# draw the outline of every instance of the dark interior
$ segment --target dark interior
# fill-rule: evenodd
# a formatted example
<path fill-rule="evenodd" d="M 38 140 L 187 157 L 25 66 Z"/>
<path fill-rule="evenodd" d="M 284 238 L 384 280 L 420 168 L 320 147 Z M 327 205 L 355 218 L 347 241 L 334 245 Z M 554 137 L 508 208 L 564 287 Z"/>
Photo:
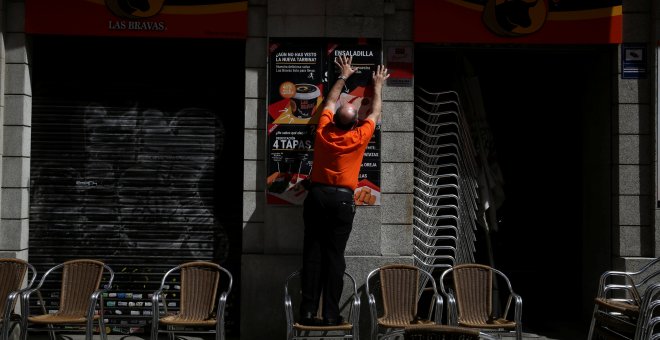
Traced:
<path fill-rule="evenodd" d="M 523 330 L 566 339 L 585 338 L 598 276 L 609 264 L 609 240 L 609 194 L 610 190 L 609 145 L 611 114 L 611 51 L 609 47 L 482 47 L 420 45 L 415 50 L 415 86 L 440 91 L 456 89 L 459 80 L 472 74 L 478 78 L 483 105 L 494 143 L 495 153 L 503 177 L 505 198 L 497 212 L 498 228 L 490 232 L 492 252 L 490 261 L 483 230 L 479 236 L 475 261 L 493 265 L 508 275 L 515 291 L 523 297 Z"/>

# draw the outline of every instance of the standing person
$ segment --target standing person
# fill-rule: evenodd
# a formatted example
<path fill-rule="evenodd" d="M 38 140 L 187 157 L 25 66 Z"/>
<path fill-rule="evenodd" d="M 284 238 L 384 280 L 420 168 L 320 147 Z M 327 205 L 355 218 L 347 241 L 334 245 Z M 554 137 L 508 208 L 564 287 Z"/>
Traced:
<path fill-rule="evenodd" d="M 337 325 L 343 322 L 339 312 L 339 302 L 343 288 L 343 277 L 346 265 L 344 257 L 345 248 L 350 234 L 355 213 L 354 191 L 357 187 L 358 177 L 364 153 L 380 119 L 382 103 L 381 93 L 384 82 L 389 76 L 386 68 L 379 64 L 372 75 L 374 90 L 372 110 L 365 119 L 360 121 L 355 107 L 349 103 L 344 104 L 335 112 L 338 99 L 346 80 L 355 73 L 356 69 L 351 66 L 352 57 L 340 56 L 334 60 L 340 71 L 340 75 L 329 92 L 317 128 L 315 137 L 313 165 L 310 177 L 309 192 L 304 202 L 303 215 L 305 228 L 304 235 L 302 277 L 302 299 L 300 307 L 300 323 L 308 325 Z M 314 318 L 323 294 L 322 309 L 323 321 Z"/>

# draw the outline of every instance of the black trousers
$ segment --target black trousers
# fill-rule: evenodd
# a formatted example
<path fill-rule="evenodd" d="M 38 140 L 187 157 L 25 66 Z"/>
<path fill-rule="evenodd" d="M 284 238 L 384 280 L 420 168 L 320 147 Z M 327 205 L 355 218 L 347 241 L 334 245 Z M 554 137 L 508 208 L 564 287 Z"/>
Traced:
<path fill-rule="evenodd" d="M 302 299 L 300 309 L 301 314 L 308 313 L 316 314 L 322 294 L 322 314 L 325 319 L 337 319 L 339 315 L 339 302 L 343 288 L 343 278 L 346 266 L 344 255 L 345 248 L 350 234 L 355 213 L 355 205 L 352 190 L 315 184 L 312 185 L 304 202 L 303 217 L 305 226 L 304 235 L 302 277 Z"/>

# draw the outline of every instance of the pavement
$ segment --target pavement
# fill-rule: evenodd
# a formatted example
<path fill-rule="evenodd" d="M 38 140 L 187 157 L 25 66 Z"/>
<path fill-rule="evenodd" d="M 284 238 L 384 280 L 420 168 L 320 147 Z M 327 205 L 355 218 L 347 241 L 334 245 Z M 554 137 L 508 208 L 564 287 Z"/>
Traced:
<path fill-rule="evenodd" d="M 150 340 L 148 335 L 142 335 L 138 336 L 134 335 L 108 335 L 108 340 Z M 555 339 L 531 333 L 523 333 L 523 340 L 564 340 L 566 339 Z M 66 334 L 62 334 L 60 340 L 83 340 L 85 339 L 84 335 L 72 334 L 73 335 Z M 212 335 L 203 337 L 187 336 L 179 336 L 178 339 L 183 340 L 205 340 L 214 339 Z M 48 340 L 49 338 L 47 334 L 42 334 L 34 335 L 30 334 L 29 340 Z M 494 339 L 503 340 L 514 340 L 516 336 L 506 334 Z M 163 340 L 167 339 L 167 335 L 160 335 L 159 340 Z M 402 340 L 402 337 L 391 337 L 390 340 Z M 100 339 L 99 335 L 95 335 L 94 339 Z M 240 340 L 236 339 L 228 338 L 227 340 Z M 332 337 L 327 337 L 326 339 L 332 339 Z M 265 340 L 271 340 L 269 339 L 262 339 Z"/>
<path fill-rule="evenodd" d="M 581 334 L 581 330 L 567 326 L 558 328 L 558 335 L 548 336 L 541 335 L 529 332 L 523 332 L 523 340 L 581 340 L 586 338 L 586 334 Z M 121 335 L 123 334 L 112 334 L 107 336 L 107 340 L 150 340 L 149 334 Z M 207 340 L 214 339 L 213 334 L 178 336 L 177 339 L 182 340 Z M 59 333 L 59 340 L 85 340 L 84 334 L 75 334 Z M 29 340 L 49 340 L 48 333 L 42 332 L 31 332 L 28 337 Z M 514 333 L 505 333 L 493 338 L 483 338 L 490 340 L 494 339 L 499 340 L 515 340 Z M 227 335 L 226 340 L 241 340 L 240 337 Z M 403 336 L 393 336 L 387 340 L 403 340 Z M 159 340 L 167 340 L 167 334 L 160 334 Z M 101 340 L 100 336 L 96 334 L 93 340 Z M 332 335 L 322 339 L 327 340 L 333 339 Z M 260 340 L 285 340 L 283 339 L 257 339 Z"/>

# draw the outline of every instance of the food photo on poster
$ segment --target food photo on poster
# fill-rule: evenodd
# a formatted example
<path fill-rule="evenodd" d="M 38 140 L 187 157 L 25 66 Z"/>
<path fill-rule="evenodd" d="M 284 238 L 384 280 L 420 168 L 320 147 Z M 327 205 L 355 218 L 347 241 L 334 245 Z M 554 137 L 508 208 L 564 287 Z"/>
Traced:
<path fill-rule="evenodd" d="M 269 165 L 266 183 L 268 203 L 275 204 L 288 204 L 301 205 L 306 195 L 306 190 L 297 184 L 308 177 L 312 164 L 312 148 L 315 125 L 280 125 L 277 129 L 269 134 L 269 142 L 270 148 Z"/>

